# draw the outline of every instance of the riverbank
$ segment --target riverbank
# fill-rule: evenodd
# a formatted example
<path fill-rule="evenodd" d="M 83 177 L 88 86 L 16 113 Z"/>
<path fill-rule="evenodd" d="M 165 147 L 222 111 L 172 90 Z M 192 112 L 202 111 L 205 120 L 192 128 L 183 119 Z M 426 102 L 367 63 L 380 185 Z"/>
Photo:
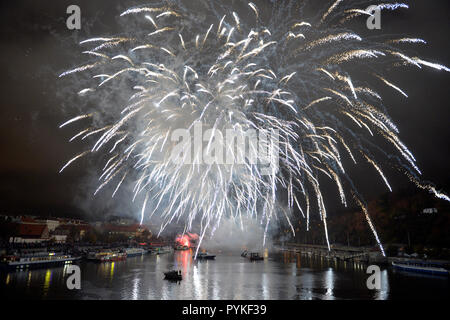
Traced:
<path fill-rule="evenodd" d="M 404 262 L 413 259 L 413 260 L 450 265 L 450 260 L 428 259 L 422 259 L 414 257 L 388 257 L 370 247 L 362 247 L 340 246 L 332 245 L 329 251 L 328 246 L 291 243 L 276 243 L 274 249 L 280 252 L 286 251 L 290 252 L 299 253 L 310 256 L 316 256 L 325 258 L 330 260 L 345 261 L 351 261 L 361 263 L 382 265 L 383 266 L 392 265 L 392 262 Z"/>

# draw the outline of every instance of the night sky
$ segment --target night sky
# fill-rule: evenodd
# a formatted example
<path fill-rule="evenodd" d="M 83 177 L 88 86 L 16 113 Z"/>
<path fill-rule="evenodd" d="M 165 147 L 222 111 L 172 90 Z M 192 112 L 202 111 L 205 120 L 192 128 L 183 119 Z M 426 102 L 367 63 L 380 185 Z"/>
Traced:
<path fill-rule="evenodd" d="M 1 94 L 0 121 L 0 212 L 23 210 L 59 215 L 76 213 L 78 209 L 84 211 L 121 210 L 110 199 L 110 195 L 102 195 L 93 199 L 87 195 L 93 191 L 86 186 L 96 171 L 86 162 L 79 162 L 61 174 L 57 174 L 62 165 L 75 154 L 84 149 L 81 143 L 68 144 L 68 140 L 75 132 L 71 130 L 62 130 L 58 128 L 61 123 L 79 113 L 63 98 L 70 92 L 58 78 L 59 74 L 81 62 L 78 42 L 90 36 L 114 35 L 118 30 L 118 16 L 123 9 L 139 3 L 138 1 L 107 1 L 20 0 L 0 2 L 1 41 L 0 46 Z M 393 83 L 397 84 L 409 95 L 409 99 L 382 91 L 390 115 L 400 130 L 400 137 L 414 154 L 425 179 L 433 181 L 446 191 L 450 191 L 449 166 L 449 144 L 450 138 L 449 119 L 450 113 L 449 102 L 450 74 L 423 67 L 422 71 L 410 67 L 390 76 Z M 390 14 L 382 17 L 382 33 L 393 33 L 422 38 L 428 42 L 427 46 L 411 46 L 413 52 L 424 59 L 450 66 L 449 42 L 450 4 L 448 0 L 411 1 L 409 10 L 403 10 L 401 14 Z M 367 174 L 368 166 L 353 170 L 359 176 L 358 185 L 367 198 L 374 197 L 385 191 L 382 181 L 373 169 Z M 82 28 L 79 32 L 66 29 L 66 7 L 71 4 L 77 4 L 81 7 Z M 388 170 L 390 182 L 394 189 L 402 188 L 410 183 L 406 177 Z"/>

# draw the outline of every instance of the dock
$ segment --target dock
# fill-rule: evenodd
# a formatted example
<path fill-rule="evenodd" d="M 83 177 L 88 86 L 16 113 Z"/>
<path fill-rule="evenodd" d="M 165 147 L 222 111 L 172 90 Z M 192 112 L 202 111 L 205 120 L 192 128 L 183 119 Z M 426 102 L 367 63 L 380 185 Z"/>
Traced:
<path fill-rule="evenodd" d="M 282 252 L 288 252 L 304 254 L 310 256 L 321 257 L 332 260 L 341 261 L 361 262 L 364 263 L 387 264 L 388 262 L 387 258 L 382 255 L 381 252 L 371 251 L 370 248 L 360 247 L 340 246 L 332 245 L 329 251 L 328 246 L 320 245 L 314 245 L 294 243 L 276 243 L 274 246 L 275 250 Z"/>

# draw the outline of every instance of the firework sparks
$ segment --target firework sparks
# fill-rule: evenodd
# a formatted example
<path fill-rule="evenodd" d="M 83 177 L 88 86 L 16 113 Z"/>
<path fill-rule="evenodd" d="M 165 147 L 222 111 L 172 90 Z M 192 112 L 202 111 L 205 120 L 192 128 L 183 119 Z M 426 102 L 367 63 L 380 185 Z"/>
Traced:
<path fill-rule="evenodd" d="M 260 220 L 266 232 L 271 221 L 285 218 L 292 228 L 289 215 L 276 207 L 280 200 L 279 189 L 286 190 L 288 207 L 297 206 L 309 227 L 311 211 L 317 210 L 324 226 L 328 247 L 327 215 L 320 182 L 321 174 L 335 183 L 342 203 L 346 206 L 348 193 L 360 207 L 382 252 L 384 251 L 364 201 L 344 167 L 343 159 L 347 156 L 357 165 L 356 155 L 360 155 L 374 167 L 390 191 L 390 184 L 374 151 L 382 154 L 387 159 L 396 158 L 398 167 L 419 187 L 426 189 L 445 200 L 450 199 L 430 184 L 420 182 L 420 173 L 412 154 L 400 140 L 396 126 L 386 113 L 380 94 L 366 85 L 367 81 L 382 82 L 407 98 L 406 93 L 383 76 L 369 72 L 363 88 L 358 76 L 351 76 L 356 67 L 365 68 L 372 63 L 411 65 L 449 71 L 445 66 L 407 55 L 397 44 L 426 44 L 425 40 L 413 38 L 387 39 L 372 42 L 345 27 L 346 22 L 366 12 L 363 6 L 355 8 L 347 2 L 336 0 L 315 20 L 302 16 L 288 4 L 272 10 L 271 21 L 264 25 L 262 10 L 250 1 L 245 16 L 255 16 L 248 21 L 226 5 L 205 4 L 207 11 L 218 21 L 205 23 L 195 17 L 195 10 L 189 7 L 189 1 L 177 1 L 178 5 L 131 8 L 121 14 L 122 19 L 142 20 L 143 27 L 127 37 L 98 37 L 82 41 L 80 45 L 95 45 L 86 52 L 94 61 L 60 74 L 65 77 L 77 73 L 94 72 L 92 79 L 100 82 L 77 91 L 82 96 L 98 95 L 101 90 L 117 94 L 124 86 L 115 84 L 121 81 L 134 91 L 118 113 L 109 114 L 106 105 L 96 110 L 100 115 L 108 113 L 104 123 L 98 128 L 92 125 L 73 136 L 71 141 L 80 136 L 93 143 L 91 148 L 68 161 L 61 171 L 76 160 L 89 154 L 103 151 L 109 155 L 95 194 L 107 184 L 114 184 L 113 197 L 126 178 L 134 184 L 134 199 L 142 194 L 141 222 L 157 213 L 163 220 L 160 232 L 170 223 L 184 221 L 186 230 L 190 231 L 195 220 L 201 225 L 199 243 L 208 231 L 213 233 L 224 217 L 235 219 L 244 228 L 241 217 L 246 216 Z M 173 163 L 171 156 L 178 145 L 171 140 L 177 128 L 196 129 L 196 123 L 215 132 L 232 131 L 238 135 L 251 128 L 270 135 L 275 129 L 280 133 L 276 148 L 271 149 L 268 174 L 263 172 L 266 167 L 251 162 L 245 147 L 228 148 L 223 141 L 221 146 L 234 158 L 244 159 L 242 164 L 219 163 L 205 164 L 200 161 L 203 149 L 193 149 L 193 164 Z M 369 139 L 375 135 L 383 136 L 393 152 L 381 151 Z M 379 4 L 380 9 L 405 10 L 407 4 Z M 89 114 L 74 117 L 61 125 L 63 127 L 73 122 L 93 117 Z M 191 150 L 189 141 L 181 147 L 185 158 Z M 212 134 L 207 141 L 207 152 L 218 135 Z M 275 142 L 269 139 L 267 146 Z"/>

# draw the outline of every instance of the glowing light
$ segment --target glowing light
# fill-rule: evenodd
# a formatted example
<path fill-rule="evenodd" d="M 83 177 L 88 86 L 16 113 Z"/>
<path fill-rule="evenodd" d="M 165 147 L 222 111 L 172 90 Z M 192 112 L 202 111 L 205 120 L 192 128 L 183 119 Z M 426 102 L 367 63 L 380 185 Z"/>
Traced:
<path fill-rule="evenodd" d="M 110 271 L 110 279 L 112 279 L 114 275 L 115 263 L 116 262 L 112 262 L 111 264 Z"/>
<path fill-rule="evenodd" d="M 199 238 L 197 234 L 189 233 L 186 234 L 182 235 L 178 235 L 175 240 L 176 244 L 180 246 L 185 246 L 183 247 L 191 248 L 192 246 L 191 241 L 199 240 L 197 239 Z"/>
<path fill-rule="evenodd" d="M 49 269 L 48 269 L 45 274 L 44 284 L 43 289 L 44 287 L 44 293 L 47 294 L 49 288 L 51 283 L 52 273 L 53 272 Z"/>

